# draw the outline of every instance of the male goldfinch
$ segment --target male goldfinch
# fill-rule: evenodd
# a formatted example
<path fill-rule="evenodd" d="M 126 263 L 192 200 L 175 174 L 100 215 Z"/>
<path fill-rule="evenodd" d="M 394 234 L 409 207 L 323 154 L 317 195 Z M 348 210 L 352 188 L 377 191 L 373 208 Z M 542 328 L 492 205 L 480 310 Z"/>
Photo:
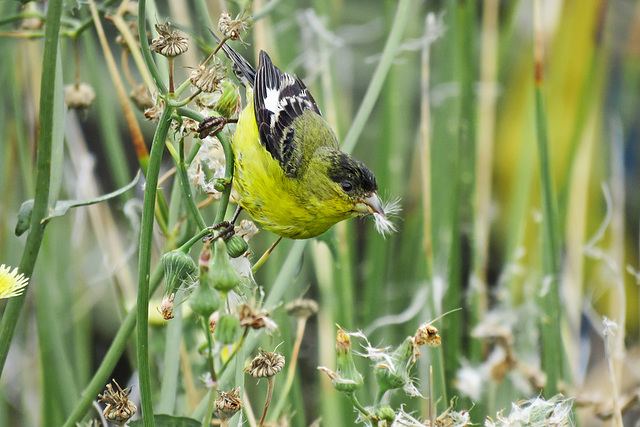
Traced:
<path fill-rule="evenodd" d="M 302 81 L 278 69 L 264 51 L 260 52 L 258 68 L 254 69 L 237 51 L 223 43 L 222 49 L 232 61 L 236 75 L 253 88 L 252 99 L 239 116 L 232 143 L 235 160 L 234 185 L 239 196 L 238 203 L 264 228 L 282 237 L 304 239 L 319 235 L 338 222 L 355 216 L 372 213 L 375 217 L 377 230 L 383 233 L 395 230 L 387 218 L 377 193 L 378 187 L 374 174 L 361 162 L 350 155 L 341 151 L 337 137 L 322 116 L 315 101 Z"/>

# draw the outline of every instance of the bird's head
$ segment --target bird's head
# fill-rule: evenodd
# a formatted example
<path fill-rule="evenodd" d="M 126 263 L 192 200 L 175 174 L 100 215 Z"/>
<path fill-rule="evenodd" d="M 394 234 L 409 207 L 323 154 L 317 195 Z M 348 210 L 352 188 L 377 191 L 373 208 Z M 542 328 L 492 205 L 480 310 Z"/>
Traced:
<path fill-rule="evenodd" d="M 382 203 L 377 193 L 378 188 L 374 174 L 360 161 L 350 155 L 335 149 L 330 149 L 321 154 L 321 159 L 325 172 L 324 180 L 326 185 L 331 188 L 331 194 L 341 201 L 335 204 L 349 216 L 354 216 L 366 214 L 376 214 L 386 219 Z"/>

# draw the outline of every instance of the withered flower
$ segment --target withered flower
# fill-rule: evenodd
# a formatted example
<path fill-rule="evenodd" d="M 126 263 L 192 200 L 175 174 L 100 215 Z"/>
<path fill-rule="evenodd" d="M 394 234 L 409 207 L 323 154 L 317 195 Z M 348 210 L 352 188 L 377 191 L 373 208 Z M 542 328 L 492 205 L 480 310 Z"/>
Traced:
<path fill-rule="evenodd" d="M 238 387 L 228 392 L 225 392 L 218 390 L 219 397 L 215 401 L 215 406 L 214 413 L 219 419 L 225 421 L 232 417 L 243 407 L 240 397 L 240 388 Z"/>
<path fill-rule="evenodd" d="M 418 329 L 415 335 L 414 340 L 416 345 L 420 346 L 426 344 L 432 347 L 436 347 L 441 344 L 441 337 L 439 336 L 437 328 L 430 324 L 422 324 Z"/>
<path fill-rule="evenodd" d="M 171 25 L 167 22 L 166 22 L 155 25 L 156 29 L 159 33 L 159 37 L 153 40 L 150 46 L 150 50 L 157 52 L 166 57 L 174 57 L 180 55 L 188 50 L 188 42 L 186 38 L 179 35 L 178 31 L 172 30 Z"/>
<path fill-rule="evenodd" d="M 107 420 L 118 425 L 123 425 L 134 415 L 138 408 L 129 399 L 132 390 L 132 386 L 123 390 L 115 380 L 112 380 L 118 390 L 114 390 L 111 384 L 106 385 L 107 390 L 102 395 L 98 395 L 99 400 L 106 404 L 103 414 Z"/>
<path fill-rule="evenodd" d="M 281 371 L 285 364 L 285 357 L 275 352 L 268 352 L 262 349 L 259 349 L 259 353 L 244 370 L 247 373 L 256 378 L 267 378 L 275 376 L 279 372 Z"/>
<path fill-rule="evenodd" d="M 221 83 L 226 75 L 226 68 L 218 63 L 208 67 L 201 65 L 195 68 L 190 75 L 190 83 L 203 92 L 209 93 L 217 91 L 218 92 L 222 92 Z"/>
<path fill-rule="evenodd" d="M 232 19 L 231 14 L 224 12 L 221 15 L 218 24 L 218 28 L 223 35 L 223 37 L 233 40 L 240 40 L 242 43 L 241 34 L 249 29 L 249 24 L 246 22 L 249 17 L 243 17 L 245 10 L 234 19 Z"/>

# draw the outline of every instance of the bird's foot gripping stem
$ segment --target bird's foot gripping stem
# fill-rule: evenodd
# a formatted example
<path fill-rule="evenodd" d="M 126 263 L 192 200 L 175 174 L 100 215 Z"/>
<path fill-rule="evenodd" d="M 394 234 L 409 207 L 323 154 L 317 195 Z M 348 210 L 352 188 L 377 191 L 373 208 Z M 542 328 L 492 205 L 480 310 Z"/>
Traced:
<path fill-rule="evenodd" d="M 219 117 L 211 116 L 213 117 L 208 117 L 201 121 L 197 131 L 201 140 L 208 136 L 214 135 L 222 130 L 224 126 L 230 123 L 237 123 L 237 119 L 235 119 L 224 117 Z"/>
<path fill-rule="evenodd" d="M 221 230 L 216 233 L 209 234 L 202 240 L 205 241 L 212 242 L 220 238 L 222 238 L 225 242 L 235 235 L 235 223 L 242 209 L 239 204 L 233 216 L 230 221 L 223 221 L 208 228 L 211 230 Z"/>

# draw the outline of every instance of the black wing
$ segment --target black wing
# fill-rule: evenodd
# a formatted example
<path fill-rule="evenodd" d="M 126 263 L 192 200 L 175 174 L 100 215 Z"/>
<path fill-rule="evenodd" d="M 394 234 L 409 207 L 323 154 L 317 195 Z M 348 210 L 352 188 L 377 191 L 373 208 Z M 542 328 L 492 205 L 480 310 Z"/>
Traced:
<path fill-rule="evenodd" d="M 258 69 L 255 76 L 254 93 L 254 111 L 261 141 L 267 150 L 279 163 L 288 176 L 296 176 L 301 160 L 301 154 L 294 139 L 295 131 L 292 125 L 295 118 L 303 114 L 304 110 L 309 110 L 321 116 L 318 106 L 306 87 L 301 80 L 283 72 L 274 65 L 266 52 L 262 51 L 260 53 Z"/>

